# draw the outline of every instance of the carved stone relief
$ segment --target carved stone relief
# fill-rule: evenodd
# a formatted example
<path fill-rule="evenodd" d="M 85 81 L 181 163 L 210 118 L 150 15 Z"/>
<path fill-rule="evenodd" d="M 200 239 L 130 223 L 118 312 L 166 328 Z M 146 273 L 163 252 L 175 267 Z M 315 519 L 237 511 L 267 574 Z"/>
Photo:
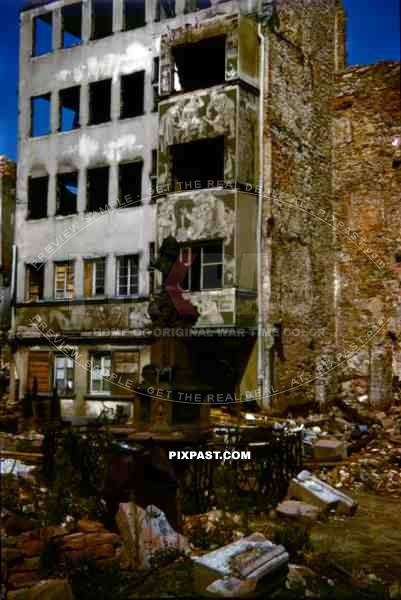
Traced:
<path fill-rule="evenodd" d="M 235 210 L 233 205 L 234 197 L 232 193 L 218 194 L 212 191 L 201 191 L 188 194 L 177 194 L 164 199 L 158 204 L 158 242 L 160 247 L 163 240 L 170 235 L 176 238 L 179 243 L 192 240 L 223 238 L 225 246 L 229 245 L 233 239 L 235 223 Z M 229 197 L 231 202 L 226 201 Z"/>

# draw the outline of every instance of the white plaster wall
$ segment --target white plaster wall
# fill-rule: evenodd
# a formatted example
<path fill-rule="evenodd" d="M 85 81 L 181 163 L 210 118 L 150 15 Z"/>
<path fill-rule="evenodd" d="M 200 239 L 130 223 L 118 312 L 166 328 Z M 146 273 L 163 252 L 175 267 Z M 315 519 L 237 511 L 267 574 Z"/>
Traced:
<path fill-rule="evenodd" d="M 77 274 L 82 272 L 81 256 L 108 256 L 109 273 L 107 295 L 113 295 L 115 255 L 141 252 L 141 294 L 147 294 L 148 243 L 155 240 L 155 207 L 149 204 L 149 176 L 151 169 L 151 152 L 157 145 L 158 114 L 152 112 L 153 100 L 152 84 L 153 58 L 159 55 L 160 33 L 168 28 L 173 29 L 185 22 L 193 24 L 213 15 L 208 9 L 156 23 L 152 23 L 155 4 L 154 0 L 147 0 L 147 26 L 128 32 L 122 32 L 122 0 L 115 0 L 113 27 L 115 33 L 101 40 L 89 41 L 91 0 L 83 0 L 83 44 L 72 48 L 60 49 L 61 6 L 72 4 L 74 0 L 62 0 L 21 13 L 20 80 L 19 109 L 19 163 L 17 187 L 16 237 L 19 253 L 18 286 L 17 293 L 20 302 L 24 296 L 24 263 L 37 259 L 42 252 L 48 259 L 49 252 L 44 249 L 51 243 L 61 246 L 52 255 L 46 268 L 45 285 L 45 297 L 52 298 L 52 260 L 77 256 Z M 142 196 L 144 206 L 114 210 L 98 219 L 95 212 L 91 224 L 86 226 L 85 197 L 86 169 L 95 166 L 110 165 L 109 202 L 111 208 L 116 205 L 118 189 L 118 162 L 143 159 Z M 145 69 L 145 115 L 120 121 L 120 76 Z M 67 217 L 55 217 L 55 185 L 57 172 L 78 170 L 80 187 L 78 202 L 78 215 Z M 111 122 L 88 127 L 88 83 L 108 78 L 112 79 L 112 99 Z M 75 85 L 81 85 L 80 129 L 70 132 L 58 133 L 58 90 Z M 39 176 L 49 174 L 48 218 L 38 221 L 27 221 L 27 182 L 30 175 Z M 31 58 L 32 40 L 32 18 L 49 10 L 53 10 L 53 41 L 56 51 L 40 57 Z M 52 93 L 51 135 L 33 139 L 29 137 L 31 96 Z M 214 10 L 229 14 L 237 4 L 233 2 L 224 2 Z M 61 245 L 60 236 L 73 225 L 76 233 Z M 177 11 L 183 13 L 184 1 L 178 0 Z M 77 281 L 79 298 L 82 286 Z"/>

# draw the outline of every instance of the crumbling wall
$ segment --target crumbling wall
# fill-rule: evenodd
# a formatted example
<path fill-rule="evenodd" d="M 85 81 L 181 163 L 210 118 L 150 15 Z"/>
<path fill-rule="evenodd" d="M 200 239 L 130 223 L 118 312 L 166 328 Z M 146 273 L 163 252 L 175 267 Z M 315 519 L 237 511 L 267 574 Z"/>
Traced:
<path fill-rule="evenodd" d="M 338 351 L 344 354 L 353 353 L 352 358 L 344 362 L 341 372 L 341 392 L 343 396 L 384 405 L 391 400 L 391 355 L 393 359 L 395 375 L 400 376 L 400 341 L 401 330 L 399 293 L 400 288 L 401 254 L 400 222 L 401 216 L 401 117 L 400 94 L 400 62 L 383 62 L 372 65 L 351 67 L 337 76 L 336 96 L 333 102 L 334 128 L 334 164 L 333 179 L 336 204 L 335 220 L 336 232 L 336 318 Z"/>
<path fill-rule="evenodd" d="M 338 4 L 329 0 L 309 0 L 301 2 L 290 0 L 278 3 L 277 14 L 271 21 L 267 36 L 267 55 L 265 113 L 264 241 L 263 290 L 265 311 L 264 322 L 274 333 L 265 337 L 265 381 L 270 380 L 273 406 L 280 407 L 313 401 L 318 391 L 322 402 L 331 391 L 331 376 L 322 388 L 320 380 L 315 379 L 320 370 L 321 356 L 331 352 L 334 332 L 333 306 L 334 284 L 333 280 L 334 264 L 332 219 L 331 158 L 331 112 L 330 101 L 333 95 L 337 37 L 335 24 Z"/>

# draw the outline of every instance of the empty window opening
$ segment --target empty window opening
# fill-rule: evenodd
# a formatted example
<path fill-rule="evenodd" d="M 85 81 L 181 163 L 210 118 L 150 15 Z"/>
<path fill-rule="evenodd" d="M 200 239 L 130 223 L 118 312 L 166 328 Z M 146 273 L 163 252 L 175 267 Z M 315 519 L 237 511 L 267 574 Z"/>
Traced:
<path fill-rule="evenodd" d="M 92 0 L 92 39 L 98 39 L 106 37 L 113 33 L 113 0 Z"/>
<path fill-rule="evenodd" d="M 158 21 L 170 18 L 174 18 L 176 15 L 175 8 L 175 4 L 176 4 L 175 0 L 156 0 L 156 4 L 155 21 Z"/>
<path fill-rule="evenodd" d="M 223 282 L 223 241 L 217 241 L 215 242 L 207 242 L 183 246 L 180 251 L 180 261 L 189 268 L 188 272 L 182 284 L 184 289 L 190 291 L 198 291 L 204 289 L 218 289 L 222 288 Z"/>
<path fill-rule="evenodd" d="M 149 245 L 149 259 L 148 274 L 149 288 L 149 292 L 150 296 L 154 292 L 155 288 L 156 276 L 155 269 L 152 265 L 154 264 L 155 258 L 155 244 L 156 243 L 152 242 Z"/>
<path fill-rule="evenodd" d="M 188 13 L 203 9 L 208 8 L 211 6 L 211 0 L 185 0 L 185 8 L 183 12 Z"/>
<path fill-rule="evenodd" d="M 74 265 L 72 261 L 56 262 L 54 268 L 54 275 L 55 297 L 56 300 L 71 299 L 74 297 Z"/>
<path fill-rule="evenodd" d="M 124 30 L 131 30 L 145 25 L 145 0 L 124 0 Z"/>
<path fill-rule="evenodd" d="M 55 355 L 54 361 L 54 386 L 56 387 L 58 395 L 72 395 L 74 392 L 74 355 L 69 356 L 64 354 Z"/>
<path fill-rule="evenodd" d="M 128 118 L 143 115 L 144 111 L 144 83 L 145 71 L 140 71 L 121 77 L 121 118 Z"/>
<path fill-rule="evenodd" d="M 110 381 L 111 373 L 111 353 L 97 353 L 91 355 L 90 389 L 90 394 L 110 394 L 111 386 L 110 388 L 111 380 Z"/>
<path fill-rule="evenodd" d="M 33 56 L 40 56 L 52 52 L 53 48 L 53 23 L 52 12 L 50 12 L 45 14 L 38 16 L 33 19 L 33 45 L 32 52 Z"/>
<path fill-rule="evenodd" d="M 105 293 L 105 270 L 106 262 L 105 258 L 100 258 L 96 259 L 86 260 L 84 263 L 84 293 L 86 298 L 93 298 L 99 296 L 103 296 Z"/>
<path fill-rule="evenodd" d="M 87 170 L 87 210 L 92 211 L 105 210 L 108 206 L 109 171 L 109 167 L 98 167 Z"/>
<path fill-rule="evenodd" d="M 49 181 L 48 175 L 44 177 L 34 178 L 29 178 L 28 187 L 28 219 L 39 219 L 48 217 L 47 216 L 48 185 Z"/>
<path fill-rule="evenodd" d="M 51 94 L 43 94 L 45 95 L 36 96 L 31 98 L 31 128 L 30 133 L 31 137 L 36 137 L 51 134 Z"/>
<path fill-rule="evenodd" d="M 150 176 L 151 188 L 151 192 L 152 196 L 156 195 L 157 193 L 157 158 L 158 156 L 157 149 L 152 149 L 151 162 L 151 171 Z"/>
<path fill-rule="evenodd" d="M 119 167 L 119 207 L 125 207 L 139 205 L 141 204 L 142 169 L 143 165 L 142 161 L 136 161 L 136 162 L 120 164 Z"/>
<path fill-rule="evenodd" d="M 82 42 L 82 3 L 78 3 L 62 7 L 62 48 L 69 48 L 78 45 Z"/>
<path fill-rule="evenodd" d="M 60 125 L 59 130 L 62 132 L 70 131 L 79 128 L 80 124 L 79 122 L 80 114 L 80 87 L 75 87 L 70 88 L 59 91 L 59 105 L 60 115 L 59 113 Z"/>
<path fill-rule="evenodd" d="M 65 216 L 75 214 L 77 211 L 78 185 L 78 172 L 71 172 L 57 175 L 56 200 L 56 215 L 60 215 Z"/>
<path fill-rule="evenodd" d="M 104 80 L 92 83 L 89 86 L 89 125 L 98 124 L 110 121 L 111 117 L 111 99 L 112 81 L 111 80 Z"/>
<path fill-rule="evenodd" d="M 193 44 L 186 44 L 178 45 L 173 48 L 173 53 L 175 64 L 175 72 L 174 83 L 176 90 L 185 92 L 209 87 L 224 83 L 225 79 L 225 49 L 226 41 L 225 36 L 218 36 L 200 41 Z"/>
<path fill-rule="evenodd" d="M 34 265 L 30 264 L 26 266 L 26 301 L 31 302 L 37 302 L 43 300 L 44 290 L 44 265 L 40 264 Z"/>
<path fill-rule="evenodd" d="M 155 113 L 158 109 L 158 106 L 160 101 L 159 92 L 159 80 L 160 58 L 158 57 L 154 57 L 153 62 L 152 80 L 153 102 L 153 110 Z"/>
<path fill-rule="evenodd" d="M 117 261 L 116 284 L 116 292 L 117 296 L 124 296 L 137 295 L 139 292 L 139 255 L 127 255 L 125 256 L 118 257 Z"/>
<path fill-rule="evenodd" d="M 172 146 L 171 149 L 173 168 L 173 179 L 175 191 L 183 191 L 193 189 L 199 189 L 216 187 L 223 184 L 224 172 L 224 136 L 210 139 Z"/>

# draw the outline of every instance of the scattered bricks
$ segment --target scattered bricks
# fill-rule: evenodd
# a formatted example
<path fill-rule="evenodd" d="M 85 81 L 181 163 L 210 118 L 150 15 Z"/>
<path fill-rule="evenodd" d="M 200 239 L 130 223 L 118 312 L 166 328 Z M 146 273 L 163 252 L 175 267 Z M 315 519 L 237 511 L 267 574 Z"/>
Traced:
<path fill-rule="evenodd" d="M 114 556 L 114 548 L 112 544 L 101 544 L 95 547 L 91 547 L 90 552 L 91 559 L 96 559 L 109 558 Z"/>
<path fill-rule="evenodd" d="M 38 573 L 34 571 L 26 571 L 24 572 L 19 572 L 10 574 L 8 578 L 8 583 L 11 589 L 16 589 L 30 587 L 32 586 L 40 580 L 40 577 Z"/>
<path fill-rule="evenodd" d="M 111 532 L 104 531 L 104 532 L 85 534 L 85 544 L 91 547 L 95 545 L 117 545 L 121 543 L 121 539 L 119 535 Z"/>
<path fill-rule="evenodd" d="M 67 529 L 66 531 L 66 528 L 59 526 L 48 526 L 50 527 L 42 528 L 40 531 L 40 537 L 44 539 L 52 539 L 58 537 L 64 536 L 69 533 Z"/>
<path fill-rule="evenodd" d="M 102 523 L 98 521 L 91 521 L 86 519 L 82 519 L 78 521 L 78 527 L 81 532 L 86 533 L 90 533 L 101 532 L 105 531 L 105 529 Z"/>
<path fill-rule="evenodd" d="M 313 445 L 314 458 L 319 461 L 329 461 L 344 460 L 347 456 L 347 450 L 344 441 L 335 439 L 320 439 Z"/>
<path fill-rule="evenodd" d="M 20 550 L 16 548 L 2 547 L 1 550 L 2 555 L 2 559 L 6 561 L 8 563 L 12 563 L 22 558 L 23 558 L 23 554 Z"/>
<path fill-rule="evenodd" d="M 60 542 L 62 549 L 75 550 L 80 550 L 84 548 L 85 544 L 85 534 L 81 533 L 74 533 L 63 537 Z"/>
<path fill-rule="evenodd" d="M 40 556 L 34 556 L 36 557 L 26 558 L 22 561 L 17 563 L 10 566 L 10 572 L 34 571 L 39 571 L 40 565 Z"/>
<path fill-rule="evenodd" d="M 294 519 L 307 523 L 317 521 L 324 511 L 318 507 L 305 502 L 294 500 L 286 500 L 279 504 L 276 509 L 278 515 L 285 518 Z"/>
<path fill-rule="evenodd" d="M 43 552 L 45 545 L 43 541 L 39 540 L 32 539 L 28 539 L 22 543 L 20 547 L 22 552 L 26 556 L 38 556 Z"/>

